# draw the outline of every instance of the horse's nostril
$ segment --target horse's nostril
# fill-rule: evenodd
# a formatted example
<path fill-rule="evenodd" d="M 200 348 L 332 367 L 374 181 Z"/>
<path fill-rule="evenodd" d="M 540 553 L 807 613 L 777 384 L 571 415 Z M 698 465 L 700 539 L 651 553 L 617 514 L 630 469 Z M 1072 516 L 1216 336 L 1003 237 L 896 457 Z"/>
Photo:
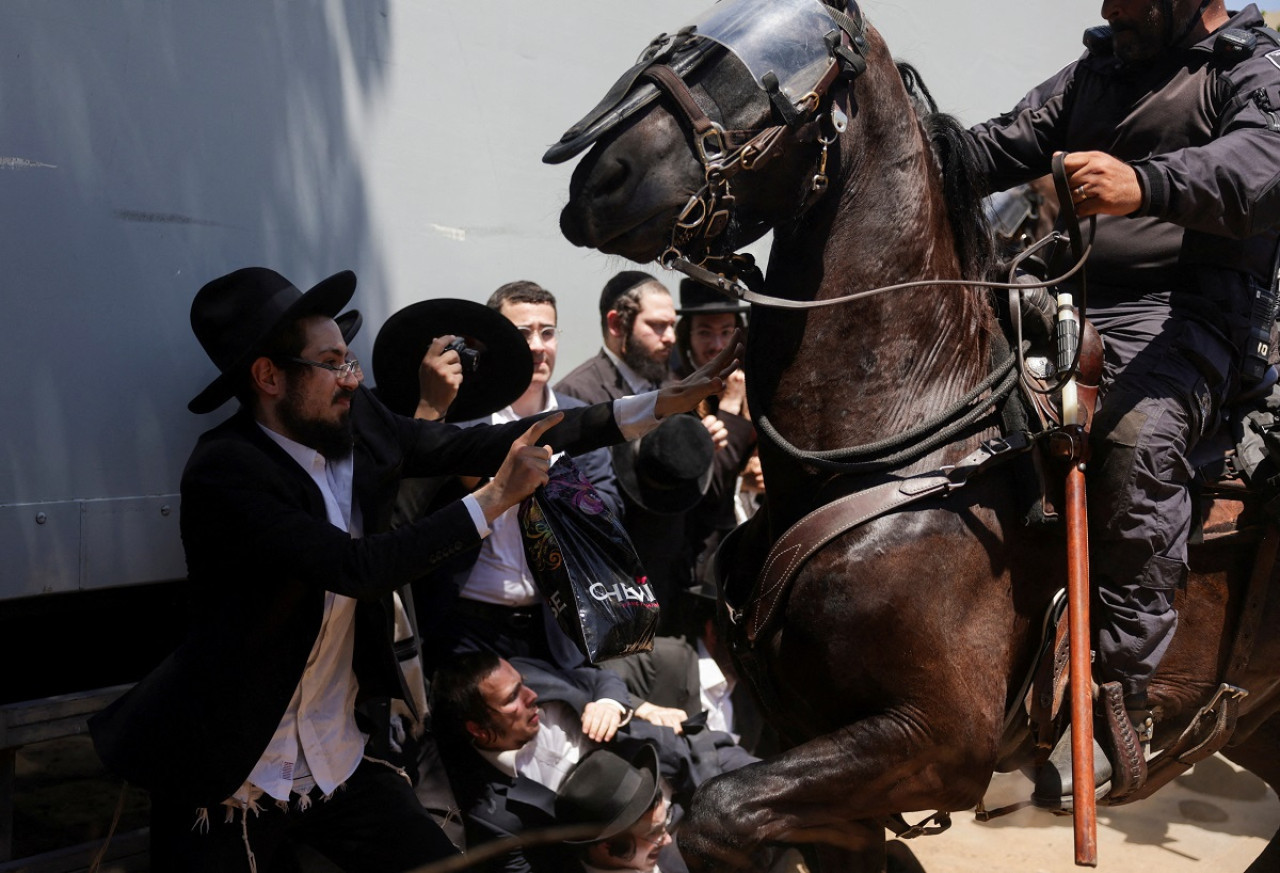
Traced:
<path fill-rule="evenodd" d="M 611 160 L 603 163 L 600 167 L 600 172 L 593 189 L 595 198 L 600 199 L 607 198 L 621 191 L 626 185 L 631 176 L 631 164 L 624 160 Z"/>

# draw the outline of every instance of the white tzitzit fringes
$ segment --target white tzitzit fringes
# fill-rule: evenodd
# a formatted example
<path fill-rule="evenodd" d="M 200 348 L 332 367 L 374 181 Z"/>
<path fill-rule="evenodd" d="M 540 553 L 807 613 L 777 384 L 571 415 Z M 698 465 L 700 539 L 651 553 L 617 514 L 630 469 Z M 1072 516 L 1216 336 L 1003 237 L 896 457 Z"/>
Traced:
<path fill-rule="evenodd" d="M 258 800 L 266 794 L 259 789 L 255 791 L 256 786 L 250 786 L 249 796 L 234 796 L 222 802 L 227 809 L 225 824 L 234 824 L 237 810 L 240 812 L 241 834 L 246 853 L 250 873 L 257 873 L 256 857 L 251 847 L 248 830 L 248 823 L 249 813 L 253 814 L 255 818 L 261 815 L 264 810 Z M 207 831 L 207 811 L 204 811 Z"/>
<path fill-rule="evenodd" d="M 246 851 L 249 868 L 249 873 L 257 873 L 256 858 L 253 852 L 250 844 L 247 826 L 247 810 L 242 810 L 241 818 L 242 832 L 242 838 Z"/>
<path fill-rule="evenodd" d="M 363 755 L 364 760 L 379 764 L 384 766 L 396 773 L 412 786 L 412 780 L 404 768 L 398 766 L 388 761 L 367 755 Z"/>

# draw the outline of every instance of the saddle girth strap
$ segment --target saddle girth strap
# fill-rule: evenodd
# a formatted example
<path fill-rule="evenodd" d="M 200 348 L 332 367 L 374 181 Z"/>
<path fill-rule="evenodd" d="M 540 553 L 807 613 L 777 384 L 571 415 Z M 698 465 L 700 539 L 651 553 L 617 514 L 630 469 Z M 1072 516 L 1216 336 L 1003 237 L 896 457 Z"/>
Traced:
<path fill-rule="evenodd" d="M 769 629 L 784 603 L 791 584 L 809 558 L 838 536 L 874 519 L 930 496 L 949 493 L 963 486 L 970 478 L 994 463 L 1029 449 L 1032 443 L 1028 434 L 1021 432 L 984 441 L 978 448 L 953 466 L 941 468 L 926 474 L 888 481 L 831 502 L 809 513 L 789 528 L 772 546 L 755 584 L 753 593 L 744 610 L 731 609 L 730 616 L 735 623 L 747 620 L 747 642 L 753 646 Z"/>

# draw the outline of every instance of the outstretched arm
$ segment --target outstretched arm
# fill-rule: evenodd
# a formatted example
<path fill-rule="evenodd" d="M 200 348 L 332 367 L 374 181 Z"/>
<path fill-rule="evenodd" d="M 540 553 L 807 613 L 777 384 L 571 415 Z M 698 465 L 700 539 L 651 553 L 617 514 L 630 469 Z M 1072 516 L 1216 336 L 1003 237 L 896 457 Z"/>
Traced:
<path fill-rule="evenodd" d="M 668 416 L 694 410 L 703 399 L 724 391 L 729 375 L 740 367 L 743 355 L 742 332 L 737 329 L 732 340 L 716 357 L 684 379 L 659 391 L 655 407 L 655 417 L 660 420 Z"/>

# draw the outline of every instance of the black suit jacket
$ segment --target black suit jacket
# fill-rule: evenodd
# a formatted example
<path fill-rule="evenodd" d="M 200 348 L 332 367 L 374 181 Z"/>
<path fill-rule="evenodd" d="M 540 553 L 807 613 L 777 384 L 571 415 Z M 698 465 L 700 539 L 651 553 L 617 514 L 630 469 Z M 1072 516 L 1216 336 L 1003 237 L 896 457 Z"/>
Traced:
<path fill-rule="evenodd" d="M 513 440 L 527 429 L 529 421 L 468 430 L 396 416 L 361 387 L 353 398 L 351 413 L 355 434 L 353 500 L 360 507 L 365 536 L 356 540 L 328 522 L 321 493 L 307 473 L 264 432 L 244 409 L 200 437 L 182 477 L 181 531 L 195 608 L 188 636 L 180 647 L 124 696 L 90 722 L 97 751 L 108 768 L 133 783 L 197 807 L 217 804 L 240 786 L 269 742 L 299 681 L 320 626 L 326 590 L 358 599 L 354 664 L 362 696 L 403 696 L 392 648 L 391 591 L 480 541 L 466 508 L 458 501 L 412 524 L 389 531 L 390 514 L 400 478 L 407 475 L 492 475 L 501 464 Z M 566 411 L 565 420 L 547 434 L 556 449 L 583 451 L 622 440 L 608 405 Z"/>
<path fill-rule="evenodd" d="M 554 810 L 555 792 L 524 776 L 510 776 L 493 766 L 470 746 L 450 749 L 444 756 L 450 783 L 463 814 L 469 847 L 556 825 Z M 621 701 L 626 700 L 626 689 L 620 678 L 608 671 L 589 666 L 573 669 L 559 669 L 536 659 L 512 658 L 511 663 L 520 672 L 525 684 L 538 694 L 539 703 L 564 702 L 580 715 L 587 703 L 606 697 Z M 480 869 L 507 873 L 560 873 L 567 868 L 568 857 L 559 844 L 512 850 L 501 854 Z"/>
<path fill-rule="evenodd" d="M 701 685 L 697 649 L 683 638 L 656 637 L 651 651 L 605 662 L 604 667 L 622 678 L 633 697 L 659 705 L 682 709 L 693 719 L 702 712 Z M 745 681 L 737 681 L 730 695 L 733 707 L 733 732 L 739 736 L 738 745 L 752 756 L 767 757 L 779 751 L 776 735 L 764 722 L 761 712 Z"/>
<path fill-rule="evenodd" d="M 571 371 L 554 386 L 556 392 L 574 397 L 589 403 L 595 403 L 619 399 L 633 393 L 619 370 L 602 349 L 598 354 Z"/>
<path fill-rule="evenodd" d="M 671 728 L 632 718 L 615 736 L 609 745 L 626 757 L 636 743 L 649 743 L 657 748 L 660 772 L 671 783 L 675 802 L 684 805 L 703 781 L 726 770 L 734 769 L 756 760 L 737 745 L 728 733 L 706 729 L 704 719 L 694 718 L 684 724 L 684 733 L 677 735 Z M 510 662 L 521 674 L 525 685 L 537 693 L 540 702 L 555 700 L 567 703 L 580 715 L 587 702 L 606 697 L 621 701 L 617 693 L 626 691 L 625 681 L 612 671 L 588 666 L 564 671 L 534 658 L 511 658 Z"/>
<path fill-rule="evenodd" d="M 448 756 L 450 782 L 463 814 L 468 849 L 524 833 L 555 826 L 555 792 L 522 775 L 512 777 L 493 766 L 472 748 L 466 748 Z M 560 843 L 542 846 L 518 848 L 498 855 L 477 868 L 492 873 L 559 873 L 566 868 L 568 858 Z"/>

